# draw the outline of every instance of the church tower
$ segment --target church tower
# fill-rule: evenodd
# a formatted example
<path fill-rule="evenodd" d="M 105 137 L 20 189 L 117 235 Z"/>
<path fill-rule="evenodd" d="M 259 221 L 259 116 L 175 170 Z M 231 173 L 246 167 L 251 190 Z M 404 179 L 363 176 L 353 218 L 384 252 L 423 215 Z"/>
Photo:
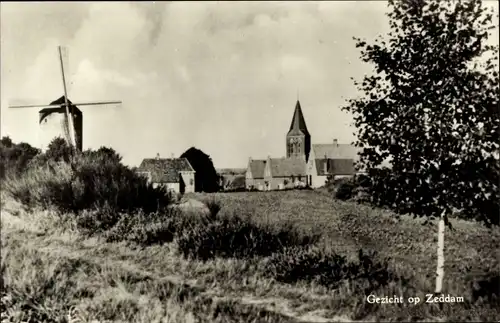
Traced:
<path fill-rule="evenodd" d="M 306 161 L 308 160 L 311 147 L 311 138 L 306 126 L 305 120 L 302 112 L 300 103 L 297 99 L 297 101 L 295 109 L 290 128 L 286 136 L 286 154 L 287 158 L 296 157 L 303 157 Z"/>

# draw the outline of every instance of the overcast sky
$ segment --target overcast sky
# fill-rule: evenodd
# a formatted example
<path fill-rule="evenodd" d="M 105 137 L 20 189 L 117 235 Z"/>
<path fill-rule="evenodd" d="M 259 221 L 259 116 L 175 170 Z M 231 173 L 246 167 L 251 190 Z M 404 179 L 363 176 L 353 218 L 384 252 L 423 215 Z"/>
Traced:
<path fill-rule="evenodd" d="M 112 147 L 122 155 L 126 164 L 137 165 L 145 157 L 180 155 L 193 145 L 212 157 L 215 167 L 246 167 L 248 157 L 264 158 L 268 155 L 279 157 L 285 155 L 285 136 L 290 124 L 298 94 L 313 143 L 330 143 L 335 137 L 341 142 L 350 142 L 354 139 L 350 116 L 340 110 L 346 99 L 357 94 L 350 77 L 359 79 L 372 68 L 360 62 L 352 36 L 371 39 L 388 31 L 385 1 L 337 2 L 140 2 L 1 3 L 1 134 L 10 136 L 15 142 L 24 141 L 37 146 L 38 109 L 6 109 L 9 103 L 47 104 L 63 94 L 57 50 L 58 45 L 68 46 L 69 54 L 67 58 L 69 97 L 72 101 L 123 100 L 120 106 L 84 106 L 84 148 Z"/>

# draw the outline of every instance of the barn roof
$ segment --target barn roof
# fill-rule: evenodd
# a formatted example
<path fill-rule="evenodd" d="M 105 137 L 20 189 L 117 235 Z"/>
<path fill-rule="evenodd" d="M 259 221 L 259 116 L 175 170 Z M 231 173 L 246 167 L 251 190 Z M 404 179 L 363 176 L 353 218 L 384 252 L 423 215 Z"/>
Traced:
<path fill-rule="evenodd" d="M 249 164 L 251 175 L 252 173 L 252 178 L 264 178 L 264 171 L 266 163 L 266 160 L 251 160 Z"/>
<path fill-rule="evenodd" d="M 288 134 L 289 135 L 304 135 L 308 136 L 309 134 L 301 108 L 300 102 L 297 100 L 296 106 Z"/>
<path fill-rule="evenodd" d="M 314 154 L 315 158 L 319 159 L 323 158 L 334 159 L 352 159 L 357 160 L 359 159 L 358 154 L 362 149 L 349 144 L 337 144 L 333 143 L 331 144 L 313 144 L 312 147 Z"/>
<path fill-rule="evenodd" d="M 353 159 L 332 159 L 318 158 L 314 160 L 316 169 L 319 176 L 332 175 L 351 175 L 355 174 L 354 161 Z M 325 173 L 325 165 L 327 166 Z"/>
<path fill-rule="evenodd" d="M 178 183 L 180 179 L 179 172 L 183 171 L 187 171 L 194 172 L 194 170 L 186 158 L 173 158 L 169 159 L 159 158 L 151 158 L 149 159 L 144 159 L 138 168 L 138 172 L 150 172 L 151 176 L 151 182 L 158 183 Z"/>
<path fill-rule="evenodd" d="M 302 176 L 306 176 L 306 161 L 302 158 L 280 158 L 278 159 L 270 159 L 271 173 L 272 177 L 281 177 Z"/>

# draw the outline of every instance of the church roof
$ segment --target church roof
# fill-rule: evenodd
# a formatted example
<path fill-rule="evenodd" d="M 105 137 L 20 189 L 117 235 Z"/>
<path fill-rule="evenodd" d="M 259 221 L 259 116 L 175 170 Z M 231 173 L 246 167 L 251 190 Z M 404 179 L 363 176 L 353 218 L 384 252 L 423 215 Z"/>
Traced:
<path fill-rule="evenodd" d="M 302 176 L 306 176 L 306 163 L 305 159 L 301 158 L 280 158 L 278 159 L 270 159 L 270 165 L 271 173 L 272 177 L 281 177 Z"/>
<path fill-rule="evenodd" d="M 350 144 L 337 144 L 333 143 L 331 144 L 313 144 L 312 147 L 313 152 L 316 159 L 324 158 L 333 159 L 352 159 L 357 160 L 359 159 L 358 154 L 362 149 Z"/>
<path fill-rule="evenodd" d="M 297 99 L 297 101 L 294 113 L 288 135 L 304 135 L 309 136 L 309 134 L 301 108 L 300 102 Z"/>
<path fill-rule="evenodd" d="M 353 159 L 332 159 L 318 158 L 314 161 L 318 176 L 333 175 L 351 175 L 355 174 L 354 161 Z M 327 166 L 325 172 L 325 165 Z"/>
<path fill-rule="evenodd" d="M 251 175 L 252 173 L 252 178 L 264 178 L 264 171 L 266 164 L 266 160 L 251 160 L 249 164 Z"/>
<path fill-rule="evenodd" d="M 184 171 L 189 171 L 194 172 L 194 170 L 189 162 L 186 158 L 173 158 L 169 159 L 155 158 L 150 158 L 148 159 L 144 159 L 140 165 L 137 171 L 140 172 L 149 172 L 151 175 L 151 182 L 156 183 L 178 183 L 180 179 L 179 172 Z"/>

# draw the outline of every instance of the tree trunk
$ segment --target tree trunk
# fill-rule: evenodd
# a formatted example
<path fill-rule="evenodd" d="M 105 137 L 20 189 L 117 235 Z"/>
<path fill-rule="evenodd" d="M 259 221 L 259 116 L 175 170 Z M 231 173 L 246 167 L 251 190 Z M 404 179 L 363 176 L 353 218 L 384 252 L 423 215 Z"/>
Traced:
<path fill-rule="evenodd" d="M 438 226 L 438 237 L 437 260 L 437 269 L 436 284 L 435 293 L 437 294 L 442 292 L 443 281 L 444 275 L 444 241 L 445 223 L 444 214 L 442 214 L 439 221 Z"/>

